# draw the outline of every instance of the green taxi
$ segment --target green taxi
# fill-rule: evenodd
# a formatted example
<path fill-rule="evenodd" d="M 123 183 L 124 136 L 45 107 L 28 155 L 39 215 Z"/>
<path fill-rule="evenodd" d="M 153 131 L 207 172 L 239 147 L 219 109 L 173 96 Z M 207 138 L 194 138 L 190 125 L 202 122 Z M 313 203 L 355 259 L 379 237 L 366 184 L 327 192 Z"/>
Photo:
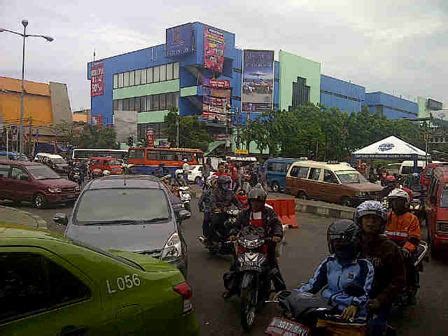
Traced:
<path fill-rule="evenodd" d="M 46 231 L 27 228 L 22 226 L 0 225 L 0 335 L 109 335 L 199 335 L 199 328 L 191 303 L 192 291 L 179 271 L 173 266 L 145 255 L 119 251 L 106 252 L 71 241 Z"/>

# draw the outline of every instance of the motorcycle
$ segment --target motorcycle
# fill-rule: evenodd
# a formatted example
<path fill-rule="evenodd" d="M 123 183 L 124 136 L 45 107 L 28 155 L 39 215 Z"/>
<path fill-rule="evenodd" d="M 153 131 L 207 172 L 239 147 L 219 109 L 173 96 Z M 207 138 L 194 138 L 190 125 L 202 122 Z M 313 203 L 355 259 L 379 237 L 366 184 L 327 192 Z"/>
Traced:
<path fill-rule="evenodd" d="M 79 185 L 81 185 L 82 181 L 81 176 L 81 172 L 80 168 L 76 167 L 75 167 L 71 169 L 68 174 L 68 179 L 78 184 Z"/>
<path fill-rule="evenodd" d="M 237 218 L 240 211 L 235 209 L 230 209 L 226 211 L 227 217 L 223 224 L 220 228 L 210 228 L 213 232 L 212 236 L 208 239 L 202 236 L 198 237 L 199 241 L 208 249 L 210 254 L 214 255 L 218 254 L 223 255 L 232 255 L 234 252 L 233 242 L 230 242 L 227 240 L 229 236 L 231 231 L 234 227 Z"/>
<path fill-rule="evenodd" d="M 327 301 L 320 296 L 309 293 L 300 293 L 293 291 L 283 291 L 273 300 L 267 301 L 267 303 L 274 303 L 278 304 L 282 312 L 282 317 L 273 317 L 264 334 L 276 336 L 282 335 L 295 336 L 332 335 L 363 336 L 367 335 L 367 322 L 365 318 L 346 320 L 341 319 L 335 307 L 329 305 Z"/>
<path fill-rule="evenodd" d="M 187 186 L 181 186 L 178 191 L 179 195 L 179 197 L 184 207 L 184 209 L 190 212 L 191 212 L 191 205 L 190 203 L 191 199 L 191 195 L 189 189 L 191 189 Z"/>

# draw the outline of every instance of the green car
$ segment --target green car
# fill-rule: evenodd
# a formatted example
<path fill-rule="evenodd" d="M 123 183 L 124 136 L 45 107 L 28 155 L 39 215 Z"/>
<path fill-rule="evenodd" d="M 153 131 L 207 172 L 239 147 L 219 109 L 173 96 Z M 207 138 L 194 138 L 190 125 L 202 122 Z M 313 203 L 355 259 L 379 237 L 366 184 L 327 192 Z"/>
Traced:
<path fill-rule="evenodd" d="M 119 251 L 106 252 L 71 241 L 46 231 L 33 229 L 20 226 L 0 225 L 0 335 L 69 335 L 73 336 L 92 335 L 199 335 L 199 328 L 191 303 L 192 291 L 179 271 L 173 266 L 145 255 Z"/>

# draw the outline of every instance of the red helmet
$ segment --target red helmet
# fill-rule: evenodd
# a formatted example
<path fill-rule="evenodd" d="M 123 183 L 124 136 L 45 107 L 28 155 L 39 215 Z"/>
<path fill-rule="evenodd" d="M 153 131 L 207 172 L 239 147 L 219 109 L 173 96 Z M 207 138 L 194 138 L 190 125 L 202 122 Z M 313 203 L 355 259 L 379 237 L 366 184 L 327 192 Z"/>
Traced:
<path fill-rule="evenodd" d="M 395 182 L 396 180 L 395 176 L 393 175 L 387 175 L 385 179 L 387 182 Z"/>

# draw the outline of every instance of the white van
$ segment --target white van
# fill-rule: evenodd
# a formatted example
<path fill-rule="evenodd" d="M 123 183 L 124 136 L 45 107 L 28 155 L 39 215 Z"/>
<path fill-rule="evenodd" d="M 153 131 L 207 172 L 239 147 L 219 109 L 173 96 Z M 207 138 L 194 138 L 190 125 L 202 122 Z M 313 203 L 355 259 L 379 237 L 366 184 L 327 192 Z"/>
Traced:
<path fill-rule="evenodd" d="M 34 159 L 35 162 L 39 162 L 45 164 L 57 172 L 61 173 L 65 173 L 68 172 L 68 165 L 67 163 L 62 156 L 56 154 L 44 153 L 37 153 Z"/>
<path fill-rule="evenodd" d="M 410 175 L 410 174 L 414 173 L 414 168 L 413 170 L 414 165 L 414 161 L 403 161 L 401 164 L 398 174 L 402 176 Z M 426 162 L 424 161 L 417 161 L 417 172 L 420 173 L 422 172 L 426 165 Z"/>

